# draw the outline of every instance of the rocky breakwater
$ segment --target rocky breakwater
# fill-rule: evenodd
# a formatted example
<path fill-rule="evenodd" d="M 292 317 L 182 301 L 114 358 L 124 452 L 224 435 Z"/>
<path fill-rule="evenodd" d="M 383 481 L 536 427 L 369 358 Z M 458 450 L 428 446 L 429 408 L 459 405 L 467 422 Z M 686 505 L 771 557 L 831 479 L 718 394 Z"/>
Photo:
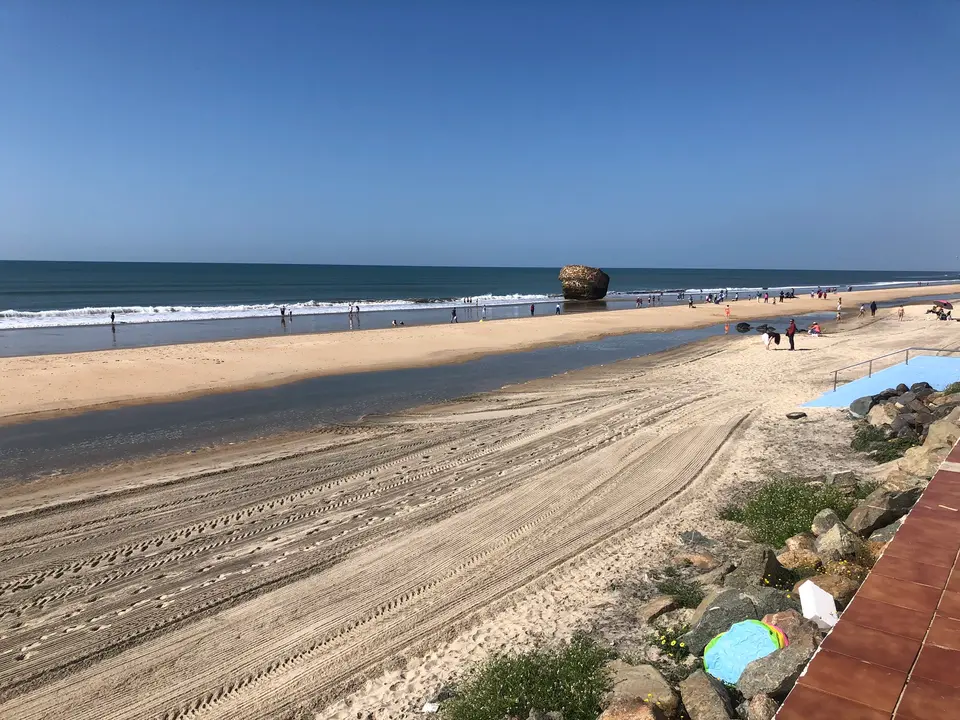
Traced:
<path fill-rule="evenodd" d="M 568 265 L 563 267 L 559 275 L 564 298 L 568 300 L 600 300 L 606 296 L 610 278 L 606 273 L 599 269 L 581 265 Z"/>
<path fill-rule="evenodd" d="M 883 442 L 904 446 L 902 457 L 883 466 L 876 476 L 889 488 L 903 488 L 923 485 L 936 471 L 960 436 L 960 388 L 955 384 L 945 392 L 938 392 L 922 381 L 909 387 L 903 385 L 888 389 L 876 395 L 859 398 L 850 405 L 850 414 L 864 423 L 864 431 L 872 428 L 879 438 L 872 447 L 883 449 Z"/>

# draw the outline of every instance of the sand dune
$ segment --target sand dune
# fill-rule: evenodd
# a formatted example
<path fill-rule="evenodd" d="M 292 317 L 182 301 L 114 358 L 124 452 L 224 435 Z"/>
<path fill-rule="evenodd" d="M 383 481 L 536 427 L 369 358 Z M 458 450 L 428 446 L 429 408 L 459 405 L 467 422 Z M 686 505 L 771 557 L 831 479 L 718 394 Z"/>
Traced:
<path fill-rule="evenodd" d="M 0 528 L 0 718 L 24 720 L 59 717 L 70 707 L 70 718 L 282 718 L 318 706 L 322 717 L 354 717 L 365 696 L 353 695 L 349 708 L 337 699 L 381 671 L 438 645 L 464 627 L 475 631 L 457 641 L 475 655 L 486 650 L 477 620 L 503 603 L 526 602 L 534 586 L 652 518 L 662 517 L 680 493 L 686 510 L 716 506 L 710 494 L 735 466 L 730 459 L 775 454 L 798 432 L 782 414 L 827 385 L 829 369 L 909 344 L 960 346 L 960 324 L 929 322 L 915 311 L 906 323 L 890 318 L 819 339 L 801 338 L 802 353 L 766 352 L 756 337 L 691 345 L 668 353 L 575 373 L 355 426 L 326 431 L 266 456 L 264 448 L 232 467 L 167 474 L 155 460 L 147 471 L 130 468 L 99 480 L 59 478 L 56 497 L 48 484 L 39 510 L 34 487 L 5 486 Z M 407 684 L 371 685 L 377 707 L 399 707 L 457 668 L 441 656 Z M 590 590 L 571 580 L 556 592 L 586 608 Z M 805 432 L 835 431 L 836 411 L 820 411 Z M 666 541 L 668 525 L 646 524 L 645 539 Z"/>
<path fill-rule="evenodd" d="M 724 307 L 701 305 L 693 309 L 680 306 L 469 323 L 279 337 L 46 356 L 0 358 L 0 372 L 5 380 L 0 391 L 0 422 L 12 422 L 117 405 L 167 401 L 199 395 L 280 384 L 310 377 L 454 363 L 493 353 L 519 351 L 642 331 L 663 331 L 707 326 L 724 322 Z M 801 297 L 781 305 L 742 301 L 731 304 L 731 320 L 835 310 L 837 297 L 822 300 Z M 940 293 L 948 296 L 960 293 L 960 285 L 842 293 L 849 313 L 861 302 Z"/>

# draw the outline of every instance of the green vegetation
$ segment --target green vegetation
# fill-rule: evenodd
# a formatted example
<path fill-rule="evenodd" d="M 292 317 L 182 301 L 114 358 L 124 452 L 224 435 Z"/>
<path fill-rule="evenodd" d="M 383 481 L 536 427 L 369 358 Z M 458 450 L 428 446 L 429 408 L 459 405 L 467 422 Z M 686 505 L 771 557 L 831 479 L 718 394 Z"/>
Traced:
<path fill-rule="evenodd" d="M 854 498 L 846 496 L 839 488 L 802 483 L 790 478 L 778 478 L 769 481 L 755 492 L 746 502 L 725 507 L 720 513 L 721 519 L 741 523 L 747 527 L 755 541 L 775 547 L 782 547 L 789 537 L 809 530 L 815 515 L 826 508 L 832 509 L 842 518 L 852 511 L 856 502 Z"/>
<path fill-rule="evenodd" d="M 878 428 L 866 423 L 862 423 L 857 426 L 854 437 L 851 443 L 851 448 L 857 451 L 870 451 L 876 443 L 883 443 L 887 441 L 884 432 Z"/>
<path fill-rule="evenodd" d="M 696 582 L 684 579 L 675 567 L 667 567 L 662 570 L 664 577 L 656 582 L 657 590 L 662 594 L 672 596 L 682 608 L 696 608 L 704 598 L 704 594 L 701 585 Z"/>
<path fill-rule="evenodd" d="M 661 652 L 671 658 L 676 662 L 679 662 L 689 655 L 689 651 L 681 637 L 690 630 L 689 626 L 682 625 L 665 629 L 656 633 L 652 640 L 653 644 L 658 647 Z"/>
<path fill-rule="evenodd" d="M 954 382 L 949 385 L 944 389 L 943 394 L 951 394 L 960 393 L 960 382 Z"/>
<path fill-rule="evenodd" d="M 883 431 L 865 423 L 857 426 L 851 446 L 855 451 L 867 452 L 872 459 L 879 463 L 887 462 L 903 457 L 906 450 L 918 444 L 908 439 L 898 438 L 886 439 Z"/>
<path fill-rule="evenodd" d="M 542 648 L 520 654 L 506 654 L 495 656 L 471 672 L 457 688 L 457 696 L 444 705 L 442 712 L 444 720 L 502 720 L 506 716 L 526 718 L 531 709 L 562 712 L 564 720 L 595 720 L 601 711 L 603 699 L 612 688 L 612 679 L 605 667 L 612 654 L 587 637 L 577 637 L 554 648 Z"/>

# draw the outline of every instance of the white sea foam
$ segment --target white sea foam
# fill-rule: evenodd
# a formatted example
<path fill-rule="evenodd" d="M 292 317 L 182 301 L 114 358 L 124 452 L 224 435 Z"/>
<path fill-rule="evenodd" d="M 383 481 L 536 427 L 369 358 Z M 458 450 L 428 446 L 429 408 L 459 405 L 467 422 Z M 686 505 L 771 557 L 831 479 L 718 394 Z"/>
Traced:
<path fill-rule="evenodd" d="M 253 318 L 277 316 L 283 306 L 299 315 L 346 314 L 351 306 L 356 305 L 364 312 L 440 309 L 465 306 L 468 298 L 459 299 L 419 301 L 403 300 L 361 301 L 336 303 L 315 301 L 267 304 L 252 304 L 209 306 L 140 306 L 90 307 L 60 310 L 29 311 L 13 310 L 0 311 L 0 330 L 15 329 L 86 326 L 110 324 L 110 312 L 115 313 L 117 323 L 129 324 Z M 553 300 L 555 296 L 522 294 L 488 295 L 469 297 L 473 306 L 500 306 Z"/>

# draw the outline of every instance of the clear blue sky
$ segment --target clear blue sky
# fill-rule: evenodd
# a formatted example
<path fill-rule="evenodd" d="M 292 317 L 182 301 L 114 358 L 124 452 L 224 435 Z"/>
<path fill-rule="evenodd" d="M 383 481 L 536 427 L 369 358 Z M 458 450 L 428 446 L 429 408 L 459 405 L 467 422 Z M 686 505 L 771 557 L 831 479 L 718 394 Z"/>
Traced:
<path fill-rule="evenodd" d="M 0 258 L 322 262 L 405 264 L 679 266 L 923 269 L 957 263 L 960 229 L 960 3 L 955 0 L 770 1 L 766 0 L 624 0 L 620 2 L 401 0 L 317 1 L 5 0 L 0 4 Z"/>

